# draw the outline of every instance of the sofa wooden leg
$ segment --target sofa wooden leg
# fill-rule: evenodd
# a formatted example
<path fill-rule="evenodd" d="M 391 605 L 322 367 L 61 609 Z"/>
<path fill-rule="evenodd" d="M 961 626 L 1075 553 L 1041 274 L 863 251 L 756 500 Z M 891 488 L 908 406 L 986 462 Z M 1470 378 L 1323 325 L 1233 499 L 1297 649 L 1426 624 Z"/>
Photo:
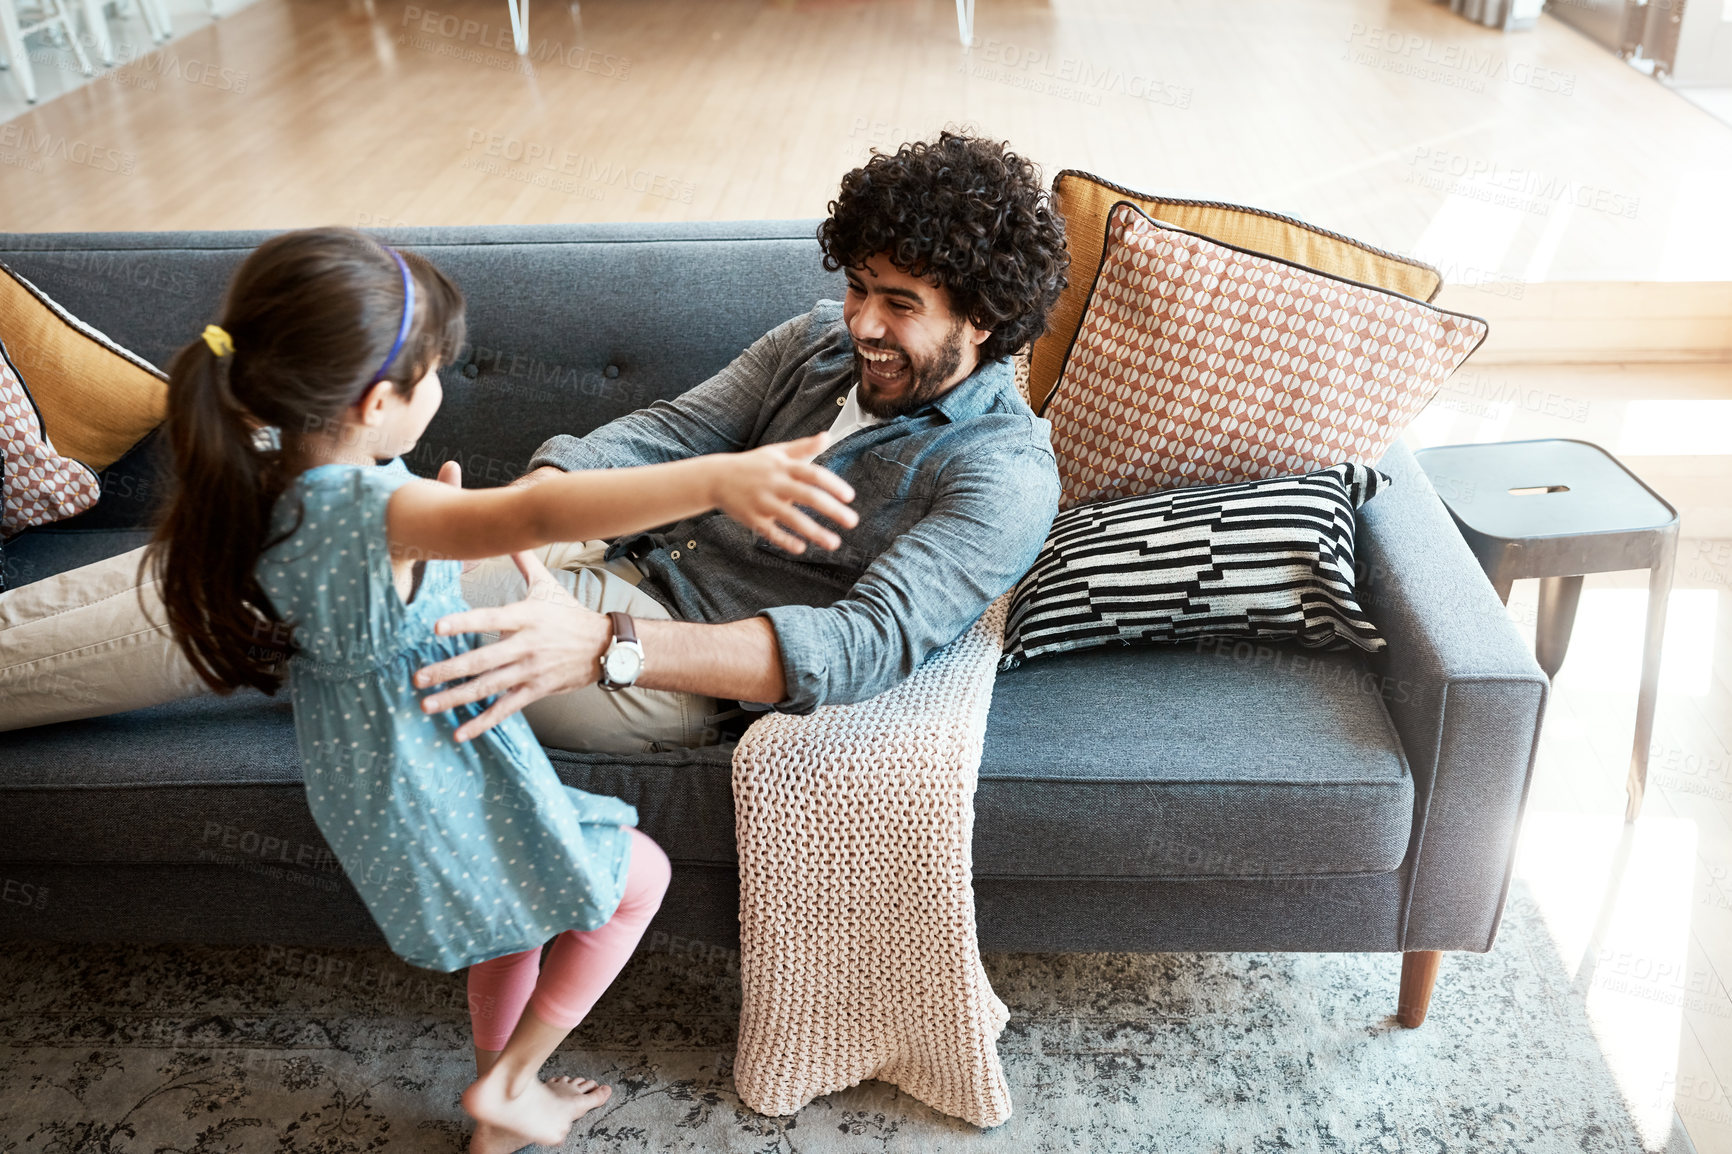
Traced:
<path fill-rule="evenodd" d="M 1411 951 L 1403 954 L 1397 1016 L 1397 1020 L 1403 1027 L 1416 1028 L 1425 1021 L 1442 951 Z"/>

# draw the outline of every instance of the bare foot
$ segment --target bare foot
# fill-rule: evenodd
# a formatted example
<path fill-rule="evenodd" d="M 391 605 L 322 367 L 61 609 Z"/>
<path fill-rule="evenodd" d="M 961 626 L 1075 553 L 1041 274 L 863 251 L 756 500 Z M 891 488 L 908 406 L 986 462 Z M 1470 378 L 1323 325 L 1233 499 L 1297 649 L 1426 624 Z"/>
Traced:
<path fill-rule="evenodd" d="M 511 1095 L 505 1076 L 493 1071 L 477 1080 L 462 1094 L 462 1105 L 478 1124 L 470 1145 L 470 1154 L 509 1154 L 528 1145 L 558 1146 L 563 1143 L 574 1121 L 606 1101 L 612 1091 L 586 1079 L 558 1078 L 551 1084 L 533 1081 L 519 1094 Z"/>
<path fill-rule="evenodd" d="M 611 1087 L 598 1084 L 590 1079 L 582 1079 L 569 1076 L 559 1076 L 548 1080 L 545 1084 L 555 1093 L 567 1097 L 575 1098 L 592 1093 L 599 1095 L 593 1102 L 586 1106 L 583 1112 L 574 1116 L 573 1121 L 606 1102 L 611 1096 Z"/>
<path fill-rule="evenodd" d="M 611 1087 L 599 1085 L 592 1080 L 560 1075 L 544 1083 L 555 1094 L 565 1098 L 576 1098 L 595 1095 L 595 1100 L 585 1106 L 584 1112 L 574 1115 L 574 1119 L 606 1102 L 611 1096 Z M 525 1145 L 521 1137 L 491 1125 L 478 1123 L 469 1148 L 471 1154 L 513 1154 Z"/>

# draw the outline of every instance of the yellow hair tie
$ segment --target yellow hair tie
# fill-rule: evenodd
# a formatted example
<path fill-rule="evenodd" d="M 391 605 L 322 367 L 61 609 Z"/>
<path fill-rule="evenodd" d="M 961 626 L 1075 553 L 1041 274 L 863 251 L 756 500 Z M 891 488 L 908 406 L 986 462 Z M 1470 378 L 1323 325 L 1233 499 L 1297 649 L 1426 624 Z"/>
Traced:
<path fill-rule="evenodd" d="M 229 334 L 219 325 L 210 324 L 203 329 L 202 338 L 215 356 L 222 357 L 234 354 L 234 343 Z"/>

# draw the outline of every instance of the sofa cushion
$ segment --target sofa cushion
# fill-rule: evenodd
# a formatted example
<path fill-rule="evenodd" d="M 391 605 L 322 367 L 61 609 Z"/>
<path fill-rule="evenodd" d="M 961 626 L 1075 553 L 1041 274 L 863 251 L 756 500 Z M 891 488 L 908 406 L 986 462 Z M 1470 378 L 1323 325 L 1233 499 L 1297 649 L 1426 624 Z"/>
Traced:
<path fill-rule="evenodd" d="M 277 866 L 329 861 L 328 851 L 306 804 L 289 698 L 244 690 L 225 697 L 212 694 L 110 716 L 0 733 L 0 811 L 9 815 L 7 839 L 0 839 L 0 860 L 87 862 L 220 862 L 235 854 Z M 568 783 L 641 803 L 640 818 L 677 860 L 733 862 L 730 746 L 630 757 L 549 750 L 558 774 Z"/>
<path fill-rule="evenodd" d="M 1226 643 L 1218 649 L 1166 648 L 1059 655 L 998 681 L 976 801 L 975 870 L 979 877 L 1217 877 L 1372 873 L 1394 869 L 1404 857 L 1413 804 L 1412 786 L 1379 694 L 1404 692 L 1370 675 L 1358 656 Z M 288 702 L 245 691 L 226 698 L 208 696 L 110 717 L 0 734 L 0 811 L 10 815 L 0 860 L 78 862 L 203 862 L 258 870 L 328 871 L 332 859 L 306 807 Z M 630 756 L 549 751 L 561 780 L 589 791 L 620 796 L 638 808 L 642 825 L 680 864 L 722 864 L 735 862 L 730 746 Z"/>
<path fill-rule="evenodd" d="M 1249 877 L 1374 873 L 1396 869 L 1405 856 L 1413 813 L 1413 784 L 1383 700 L 1417 691 L 1373 674 L 1358 650 L 1322 653 L 1294 647 L 1210 639 L 1198 645 L 1096 650 L 1047 657 L 997 681 L 988 724 L 973 834 L 976 875 L 1095 877 Z"/>

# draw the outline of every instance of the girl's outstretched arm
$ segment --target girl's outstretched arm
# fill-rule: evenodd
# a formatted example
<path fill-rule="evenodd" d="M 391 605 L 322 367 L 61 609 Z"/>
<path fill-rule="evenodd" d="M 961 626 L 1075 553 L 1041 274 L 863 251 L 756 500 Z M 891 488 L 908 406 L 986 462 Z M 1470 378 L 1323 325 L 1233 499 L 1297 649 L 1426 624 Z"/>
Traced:
<path fill-rule="evenodd" d="M 829 550 L 841 544 L 838 536 L 795 507 L 802 504 L 847 529 L 857 524 L 857 515 L 845 505 L 855 497 L 848 483 L 810 460 L 825 448 L 827 431 L 809 437 L 737 453 L 716 454 L 650 466 L 574 472 L 526 486 L 467 491 L 432 481 L 412 481 L 394 491 L 387 506 L 387 528 L 394 555 L 415 558 L 464 559 L 498 556 L 554 542 L 614 537 L 718 509 L 792 553 L 803 552 L 807 540 Z"/>

